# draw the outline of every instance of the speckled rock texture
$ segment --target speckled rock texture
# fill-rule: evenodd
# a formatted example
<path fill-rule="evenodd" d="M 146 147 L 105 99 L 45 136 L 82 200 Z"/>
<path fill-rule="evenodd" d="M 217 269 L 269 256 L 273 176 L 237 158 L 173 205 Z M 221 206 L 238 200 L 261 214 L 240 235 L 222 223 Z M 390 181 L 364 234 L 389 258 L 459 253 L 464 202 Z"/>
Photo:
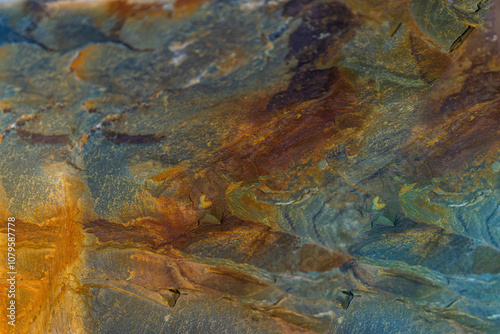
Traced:
<path fill-rule="evenodd" d="M 500 8 L 489 0 L 123 0 L 119 1 L 22 1 L 0 2 L 0 202 L 1 239 L 0 276 L 3 291 L 0 296 L 0 333 L 330 333 L 355 334 L 404 333 L 500 333 Z M 18 288 L 16 327 L 6 324 L 7 287 L 6 222 L 11 215 L 16 218 Z"/>

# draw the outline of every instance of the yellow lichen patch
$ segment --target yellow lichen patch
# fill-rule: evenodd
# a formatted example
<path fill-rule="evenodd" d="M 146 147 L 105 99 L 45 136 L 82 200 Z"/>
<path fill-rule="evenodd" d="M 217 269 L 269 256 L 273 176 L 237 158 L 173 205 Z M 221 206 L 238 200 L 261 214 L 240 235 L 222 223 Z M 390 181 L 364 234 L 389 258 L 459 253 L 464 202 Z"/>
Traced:
<path fill-rule="evenodd" d="M 207 199 L 206 195 L 202 194 L 199 198 L 199 201 L 198 208 L 203 209 L 205 209 L 211 206 L 212 204 L 212 202 L 208 199 Z"/>
<path fill-rule="evenodd" d="M 241 182 L 237 183 L 234 183 L 232 182 L 227 186 L 226 191 L 226 195 L 227 195 L 233 191 L 241 188 Z"/>
<path fill-rule="evenodd" d="M 401 189 L 399 194 L 400 196 L 404 194 L 409 191 L 414 189 L 415 188 L 411 185 L 404 184 Z"/>
<path fill-rule="evenodd" d="M 374 210 L 378 210 L 376 211 L 383 209 L 385 207 L 385 203 L 381 202 L 380 198 L 377 196 L 373 199 L 372 204 L 373 202 L 372 209 Z"/>

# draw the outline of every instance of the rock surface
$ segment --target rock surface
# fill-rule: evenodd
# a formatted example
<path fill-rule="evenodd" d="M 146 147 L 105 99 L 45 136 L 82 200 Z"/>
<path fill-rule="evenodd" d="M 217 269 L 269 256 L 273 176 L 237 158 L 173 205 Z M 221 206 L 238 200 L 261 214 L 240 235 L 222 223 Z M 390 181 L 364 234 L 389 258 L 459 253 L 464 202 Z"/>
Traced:
<path fill-rule="evenodd" d="M 500 9 L 490 1 L 400 0 L 218 0 L 33 1 L 0 3 L 0 219 L 17 218 L 18 314 L 14 331 L 2 320 L 2 332 L 33 333 L 500 333 L 500 305 L 500 115 Z M 0 256 L 1 285 L 6 289 L 7 259 Z M 0 316 L 6 320 L 6 307 L 1 307 Z M 7 296 L 2 292 L 0 302 L 6 306 Z"/>

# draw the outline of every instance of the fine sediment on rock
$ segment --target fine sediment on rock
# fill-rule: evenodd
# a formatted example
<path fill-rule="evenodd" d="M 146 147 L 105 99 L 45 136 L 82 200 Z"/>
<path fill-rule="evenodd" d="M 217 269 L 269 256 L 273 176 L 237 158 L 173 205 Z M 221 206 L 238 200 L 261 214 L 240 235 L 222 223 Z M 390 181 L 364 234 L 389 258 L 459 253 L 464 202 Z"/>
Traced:
<path fill-rule="evenodd" d="M 398 0 L 170 1 L 123 0 L 119 1 L 20 1 L 0 3 L 0 213 L 2 237 L 0 279 L 7 292 L 7 217 L 16 218 L 16 327 L 7 325 L 7 293 L 0 294 L 3 333 L 500 333 L 500 157 L 499 153 L 500 105 L 500 10 L 492 1 Z"/>

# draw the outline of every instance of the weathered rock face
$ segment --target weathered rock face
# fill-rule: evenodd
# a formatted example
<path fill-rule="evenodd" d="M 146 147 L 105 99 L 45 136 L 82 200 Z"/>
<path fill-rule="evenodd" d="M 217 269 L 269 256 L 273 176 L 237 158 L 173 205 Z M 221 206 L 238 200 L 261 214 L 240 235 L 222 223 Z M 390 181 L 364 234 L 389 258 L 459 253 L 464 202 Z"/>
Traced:
<path fill-rule="evenodd" d="M 500 212 L 499 205 L 500 9 L 487 1 L 403 0 L 177 1 L 117 1 L 35 1 L 0 3 L 0 217 L 4 233 L 8 217 L 16 217 L 17 287 L 17 315 L 15 329 L 2 320 L 2 332 L 37 333 L 500 333 Z M 3 287 L 7 286 L 6 238 L 2 237 L 1 274 Z M 7 294 L 1 293 L 0 302 L 7 306 Z M 2 305 L 0 317 L 7 319 Z"/>

